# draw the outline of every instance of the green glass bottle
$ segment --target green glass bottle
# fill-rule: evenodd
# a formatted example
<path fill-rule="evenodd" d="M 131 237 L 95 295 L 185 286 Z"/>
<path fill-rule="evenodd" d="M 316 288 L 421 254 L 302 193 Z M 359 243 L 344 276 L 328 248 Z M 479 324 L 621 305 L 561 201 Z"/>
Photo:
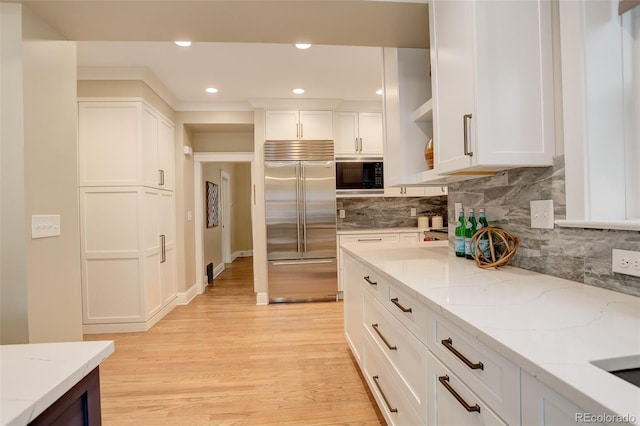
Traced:
<path fill-rule="evenodd" d="M 455 231 L 455 253 L 457 257 L 465 257 L 465 239 L 466 223 L 463 209 L 461 209 L 459 215 Z"/>
<path fill-rule="evenodd" d="M 485 256 L 490 259 L 490 253 L 488 252 L 489 242 L 488 233 L 483 234 L 478 242 L 478 246 L 479 252 Z M 489 226 L 486 218 L 485 208 L 479 208 L 478 230 L 485 228 Z"/>
<path fill-rule="evenodd" d="M 469 216 L 468 220 L 466 224 L 465 235 L 465 257 L 468 259 L 473 259 L 473 255 L 475 250 L 471 247 L 471 239 L 476 232 L 476 227 L 477 223 L 475 217 L 474 209 L 470 207 L 469 212 Z"/>

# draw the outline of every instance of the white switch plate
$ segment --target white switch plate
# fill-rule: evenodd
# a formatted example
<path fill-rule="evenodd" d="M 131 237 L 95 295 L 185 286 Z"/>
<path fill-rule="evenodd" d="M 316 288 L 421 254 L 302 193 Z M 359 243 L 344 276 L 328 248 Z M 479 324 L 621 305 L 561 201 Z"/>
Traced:
<path fill-rule="evenodd" d="M 343 209 L 339 209 L 339 218 L 345 218 L 345 210 Z"/>
<path fill-rule="evenodd" d="M 531 228 L 548 229 L 554 229 L 554 215 L 553 200 L 537 200 L 533 201 L 530 201 L 531 221 Z"/>
<path fill-rule="evenodd" d="M 416 208 L 411 208 L 410 212 L 410 216 L 413 217 L 415 217 L 417 213 L 417 212 Z"/>
<path fill-rule="evenodd" d="M 187 211 L 187 220 L 190 221 L 192 220 L 192 211 Z"/>
<path fill-rule="evenodd" d="M 640 252 L 628 251 L 629 250 L 612 249 L 612 271 L 618 273 L 640 277 Z"/>
<path fill-rule="evenodd" d="M 61 233 L 60 219 L 60 215 L 32 215 L 32 239 L 59 236 Z"/>

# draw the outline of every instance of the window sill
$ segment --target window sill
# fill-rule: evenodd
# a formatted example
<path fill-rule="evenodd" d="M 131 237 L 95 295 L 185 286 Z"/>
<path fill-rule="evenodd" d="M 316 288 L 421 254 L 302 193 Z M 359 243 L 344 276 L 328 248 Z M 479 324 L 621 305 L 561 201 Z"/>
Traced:
<path fill-rule="evenodd" d="M 640 231 L 640 220 L 623 220 L 601 221 L 573 220 L 556 220 L 554 223 L 560 227 L 584 228 L 603 229 L 619 230 L 636 231 Z"/>

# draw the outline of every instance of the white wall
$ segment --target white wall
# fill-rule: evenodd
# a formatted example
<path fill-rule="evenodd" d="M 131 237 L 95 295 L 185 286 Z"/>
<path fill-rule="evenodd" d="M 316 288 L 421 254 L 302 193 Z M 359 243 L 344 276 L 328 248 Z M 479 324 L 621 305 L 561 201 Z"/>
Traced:
<path fill-rule="evenodd" d="M 1 317 L 0 344 L 23 343 L 28 342 L 28 309 L 26 275 L 25 222 L 24 213 L 24 159 L 23 112 L 22 43 L 21 4 L 0 3 L 0 185 L 0 299 L 1 303 L 0 310 Z"/>

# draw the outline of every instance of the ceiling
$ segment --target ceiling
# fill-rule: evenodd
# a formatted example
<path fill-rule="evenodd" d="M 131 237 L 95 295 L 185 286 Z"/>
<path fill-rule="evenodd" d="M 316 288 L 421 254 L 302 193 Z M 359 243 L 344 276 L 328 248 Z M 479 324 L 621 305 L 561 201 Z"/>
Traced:
<path fill-rule="evenodd" d="M 247 110 L 257 102 L 276 99 L 326 100 L 380 102 L 380 96 L 374 92 L 382 86 L 381 46 L 428 48 L 428 12 L 425 0 L 400 1 L 344 0 L 22 0 L 23 4 L 68 40 L 78 40 L 78 65 L 94 72 L 79 72 L 79 78 L 110 79 L 133 79 L 127 70 L 148 69 L 167 90 L 166 99 L 175 110 L 194 110 L 219 109 L 221 104 L 244 105 Z M 314 43 L 309 50 L 297 50 L 292 44 L 303 41 Z M 179 48 L 173 40 L 192 40 L 192 47 Z M 298 87 L 305 89 L 304 95 L 294 95 L 291 90 Z M 215 87 L 220 91 L 215 94 L 205 93 L 205 87 Z"/>

